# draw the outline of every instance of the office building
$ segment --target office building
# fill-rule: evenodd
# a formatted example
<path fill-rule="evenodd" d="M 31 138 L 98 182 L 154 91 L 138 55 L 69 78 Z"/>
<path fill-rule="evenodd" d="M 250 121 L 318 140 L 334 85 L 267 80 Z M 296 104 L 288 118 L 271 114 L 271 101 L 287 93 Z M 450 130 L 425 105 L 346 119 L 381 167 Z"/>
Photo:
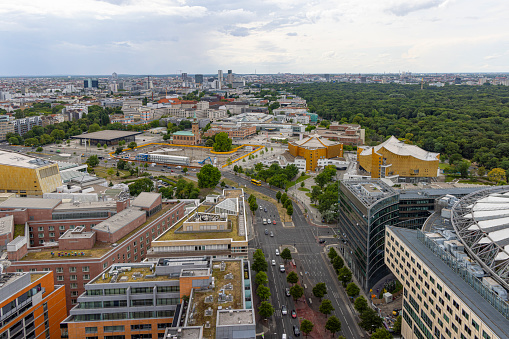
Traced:
<path fill-rule="evenodd" d="M 199 84 L 203 84 L 203 80 L 204 80 L 203 74 L 196 74 L 195 77 L 195 83 Z"/>
<path fill-rule="evenodd" d="M 314 171 L 318 166 L 318 159 L 329 159 L 341 157 L 343 156 L 343 145 L 339 143 L 322 138 L 314 134 L 302 140 L 288 142 L 288 152 L 292 157 L 305 159 L 306 165 L 305 171 Z"/>
<path fill-rule="evenodd" d="M 366 171 L 373 178 L 387 178 L 395 181 L 404 182 L 428 182 L 437 177 L 440 154 L 426 151 L 415 145 L 407 144 L 392 136 L 389 139 L 377 146 L 363 146 L 357 148 L 357 158 L 360 169 Z"/>
<path fill-rule="evenodd" d="M 232 70 L 228 70 L 227 75 L 227 83 L 230 85 L 232 85 L 234 80 L 234 76 L 232 72 Z"/>
<path fill-rule="evenodd" d="M 7 134 L 11 133 L 15 133 L 15 126 L 13 122 L 3 120 L 1 121 L 0 122 L 0 141 L 8 140 L 7 139 Z"/>
<path fill-rule="evenodd" d="M 217 79 L 218 83 L 216 89 L 222 89 L 223 76 L 223 72 L 222 70 L 218 70 L 218 81 Z"/>
<path fill-rule="evenodd" d="M 445 234 L 450 240 L 437 233 L 424 234 L 420 231 L 387 226 L 385 240 L 385 262 L 395 276 L 403 285 L 403 301 L 401 335 L 406 339 L 437 338 L 498 339 L 509 338 L 509 311 L 506 292 L 495 279 L 487 277 L 482 267 L 468 257 L 464 251 L 463 241 L 454 240 L 453 232 Z M 497 295 L 496 290 L 505 295 L 505 300 Z"/>
<path fill-rule="evenodd" d="M 399 219 L 398 205 L 399 201 L 399 193 L 380 180 L 341 180 L 339 191 L 339 232 L 344 236 L 346 244 L 341 250 L 346 262 L 363 290 L 367 291 L 390 272 L 384 263 L 384 233 L 386 225 L 395 225 Z"/>
<path fill-rule="evenodd" d="M 98 88 L 98 79 L 94 78 L 95 79 L 89 78 L 84 80 L 84 88 Z"/>
<path fill-rule="evenodd" d="M 247 258 L 248 244 L 246 226 L 246 206 L 244 202 L 244 193 L 242 189 L 224 189 L 222 195 L 216 196 L 207 196 L 206 200 L 181 220 L 176 225 L 159 236 L 151 244 L 151 249 L 147 252 L 147 257 L 179 257 L 199 254 L 212 256 L 216 258 Z"/>
<path fill-rule="evenodd" d="M 41 196 L 45 193 L 54 192 L 58 186 L 62 186 L 62 181 L 57 163 L 55 162 L 23 154 L 0 150 L 0 193 L 15 193 L 21 196 Z"/>
<path fill-rule="evenodd" d="M 61 338 L 60 322 L 64 320 L 66 316 L 65 303 L 65 287 L 61 285 L 54 285 L 53 272 L 41 272 L 19 273 L 0 273 L 0 297 L 1 319 L 0 338 Z"/>
<path fill-rule="evenodd" d="M 188 204 L 175 201 L 162 203 L 160 193 L 144 193 L 131 201 L 127 199 L 104 202 L 64 203 L 59 199 L 12 198 L 0 203 L 1 215 L 13 215 L 16 223 L 25 225 L 25 236 L 15 238 L 6 248 L 10 265 L 5 270 L 12 272 L 45 271 L 50 270 L 55 272 L 55 283 L 66 286 L 66 305 L 68 310 L 77 303 L 77 298 L 84 290 L 84 285 L 112 264 L 139 262 L 146 258 L 151 242 L 183 217 Z"/>

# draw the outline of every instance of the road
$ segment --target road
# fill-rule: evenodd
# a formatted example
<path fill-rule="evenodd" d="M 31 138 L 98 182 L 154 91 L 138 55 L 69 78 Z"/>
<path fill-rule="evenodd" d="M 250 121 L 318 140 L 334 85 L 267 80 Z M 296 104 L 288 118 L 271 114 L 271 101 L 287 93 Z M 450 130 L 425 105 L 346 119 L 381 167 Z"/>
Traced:
<path fill-rule="evenodd" d="M 277 225 L 267 226 L 262 225 L 258 222 L 260 213 L 265 214 L 264 212 L 257 211 L 255 228 L 249 244 L 251 249 L 261 248 L 264 252 L 267 259 L 275 259 L 275 248 L 295 247 L 298 253 L 291 253 L 297 263 L 297 269 L 300 281 L 307 285 L 304 296 L 312 296 L 312 286 L 321 281 L 327 285 L 328 293 L 325 298 L 330 299 L 335 309 L 334 313 L 342 323 L 342 332 L 337 334 L 350 339 L 364 338 L 364 334 L 358 326 L 354 314 L 353 306 L 340 284 L 328 259 L 325 246 L 331 242 L 340 243 L 332 235 L 332 231 L 328 228 L 320 228 L 309 225 L 298 205 L 294 204 L 294 213 L 292 217 L 294 227 L 283 227 L 278 218 Z M 289 310 L 293 309 L 293 301 L 284 296 L 284 288 L 289 286 L 286 282 L 286 275 L 279 272 L 278 266 L 274 267 L 269 265 L 269 280 L 274 282 L 270 285 L 272 296 L 271 301 L 277 311 L 283 303 L 288 306 Z M 292 325 L 298 322 L 287 316 L 279 316 L 280 313 L 276 312 L 264 338 L 280 338 L 282 333 L 293 334 Z M 222 172 L 224 177 L 246 186 L 275 199 L 276 192 L 266 187 L 252 185 L 249 180 L 240 177 L 228 172 Z M 275 206 L 260 200 L 258 204 L 268 208 L 268 215 L 277 215 L 277 211 Z M 264 235 L 264 228 L 274 232 L 274 237 Z M 322 245 L 318 243 L 318 239 L 323 239 L 327 242 Z"/>

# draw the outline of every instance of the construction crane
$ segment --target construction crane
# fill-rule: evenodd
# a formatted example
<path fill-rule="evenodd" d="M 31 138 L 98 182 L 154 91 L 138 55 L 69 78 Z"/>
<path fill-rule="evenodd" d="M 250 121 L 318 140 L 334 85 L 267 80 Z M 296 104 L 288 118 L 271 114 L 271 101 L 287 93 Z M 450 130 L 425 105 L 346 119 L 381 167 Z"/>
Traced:
<path fill-rule="evenodd" d="M 203 165 L 207 160 L 211 160 L 210 161 L 213 166 L 214 162 L 211 158 L 209 155 L 209 157 L 200 162 L 198 162 L 198 163 Z"/>

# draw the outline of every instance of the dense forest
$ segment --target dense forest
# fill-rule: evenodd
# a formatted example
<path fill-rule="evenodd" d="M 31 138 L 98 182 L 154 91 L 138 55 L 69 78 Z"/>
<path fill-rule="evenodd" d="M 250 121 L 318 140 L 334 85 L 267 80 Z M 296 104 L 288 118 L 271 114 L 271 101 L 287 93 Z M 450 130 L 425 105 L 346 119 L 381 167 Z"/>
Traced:
<path fill-rule="evenodd" d="M 442 153 L 443 158 L 456 159 L 467 158 L 489 169 L 499 167 L 509 170 L 509 86 L 454 86 L 434 87 L 426 86 L 421 90 L 420 85 L 378 84 L 314 83 L 298 84 L 274 85 L 273 88 L 293 93 L 307 100 L 310 111 L 318 113 L 321 118 L 342 123 L 356 123 L 366 129 L 366 143 L 375 145 L 392 135 L 430 151 Z"/>

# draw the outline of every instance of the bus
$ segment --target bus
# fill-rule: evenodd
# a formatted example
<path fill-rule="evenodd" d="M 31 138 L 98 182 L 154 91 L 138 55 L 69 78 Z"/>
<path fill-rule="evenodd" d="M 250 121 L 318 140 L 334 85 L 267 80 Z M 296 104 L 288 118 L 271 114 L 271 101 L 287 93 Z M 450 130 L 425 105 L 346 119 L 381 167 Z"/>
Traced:
<path fill-rule="evenodd" d="M 252 178 L 251 183 L 258 186 L 261 186 L 261 181 L 254 179 L 253 180 Z"/>

